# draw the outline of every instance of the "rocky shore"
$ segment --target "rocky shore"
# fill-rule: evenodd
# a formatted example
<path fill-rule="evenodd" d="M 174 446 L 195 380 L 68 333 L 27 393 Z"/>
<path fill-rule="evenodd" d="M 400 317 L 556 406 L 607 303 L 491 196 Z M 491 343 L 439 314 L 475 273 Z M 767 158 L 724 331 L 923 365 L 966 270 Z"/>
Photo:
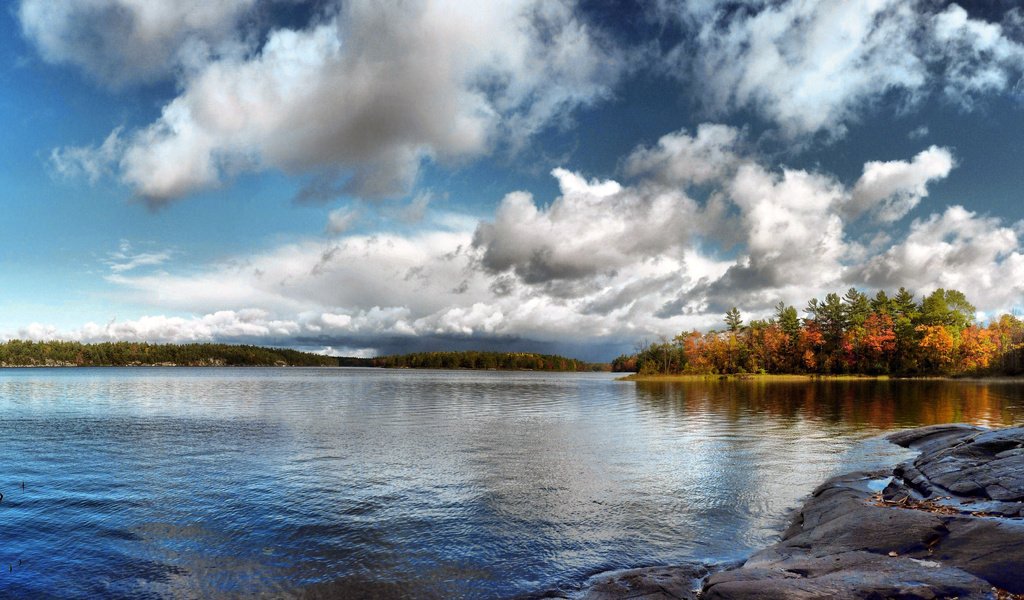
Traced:
<path fill-rule="evenodd" d="M 777 544 L 756 553 L 742 564 L 714 572 L 702 565 L 658 567 L 617 572 L 597 577 L 577 597 L 588 600 L 655 599 L 887 599 L 1024 599 L 1024 426 L 992 430 L 963 425 L 940 425 L 904 431 L 889 436 L 890 442 L 921 451 L 919 455 L 890 471 L 852 473 L 830 479 L 814 491 Z"/>

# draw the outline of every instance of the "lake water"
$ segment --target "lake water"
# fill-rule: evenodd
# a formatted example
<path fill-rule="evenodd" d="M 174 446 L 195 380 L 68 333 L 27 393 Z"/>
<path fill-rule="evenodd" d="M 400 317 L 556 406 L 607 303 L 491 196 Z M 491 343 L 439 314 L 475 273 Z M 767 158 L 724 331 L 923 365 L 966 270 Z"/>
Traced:
<path fill-rule="evenodd" d="M 0 596 L 37 598 L 380 597 L 502 598 L 552 589 L 576 590 L 595 571 L 647 565 L 737 559 L 774 540 L 790 511 L 831 473 L 891 464 L 906 454 L 876 438 L 885 431 L 925 424 L 958 421 L 1000 426 L 1024 421 L 1024 385 L 1015 383 L 889 382 L 633 384 L 606 375 L 341 369 L 5 369 L 0 378 Z"/>

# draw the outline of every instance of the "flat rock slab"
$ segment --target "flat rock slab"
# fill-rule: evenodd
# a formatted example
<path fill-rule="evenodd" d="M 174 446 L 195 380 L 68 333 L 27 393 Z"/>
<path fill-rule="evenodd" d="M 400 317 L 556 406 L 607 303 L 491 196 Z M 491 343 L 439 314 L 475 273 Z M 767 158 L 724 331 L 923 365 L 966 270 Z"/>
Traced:
<path fill-rule="evenodd" d="M 907 440 L 906 436 L 890 436 L 895 443 L 921 448 L 921 454 L 913 460 L 896 468 L 895 473 L 909 487 L 924 497 L 949 496 L 961 502 L 974 501 L 1002 503 L 1008 505 L 993 504 L 985 512 L 997 512 L 1006 516 L 1018 516 L 1024 499 L 1024 426 L 992 430 L 962 431 L 960 435 L 946 434 L 941 443 L 932 436 L 932 440 Z"/>
<path fill-rule="evenodd" d="M 944 598 L 977 599 L 990 598 L 992 586 L 980 578 L 957 569 L 943 568 L 938 562 L 902 557 L 894 557 L 859 551 L 817 557 L 802 555 L 759 567 L 746 567 L 713 575 L 707 580 L 701 598 L 711 600 L 745 598 L 754 599 L 837 599 L 898 598 L 903 600 Z"/>
<path fill-rule="evenodd" d="M 778 543 L 753 555 L 743 566 L 709 576 L 702 590 L 702 599 L 900 598 L 905 599 L 961 598 L 966 599 L 996 598 L 994 588 L 1024 594 L 1024 519 L 1020 519 L 1024 496 L 1024 427 L 990 430 L 964 425 L 941 425 L 899 432 L 888 437 L 895 444 L 920 450 L 921 455 L 896 467 L 892 472 L 854 473 L 830 479 L 813 493 Z M 892 477 L 881 497 L 870 492 L 873 484 Z"/>
<path fill-rule="evenodd" d="M 708 575 L 708 570 L 705 566 L 689 565 L 633 569 L 605 574 L 599 577 L 580 598 L 584 600 L 618 600 L 622 599 L 663 600 L 696 600 L 701 581 Z"/>

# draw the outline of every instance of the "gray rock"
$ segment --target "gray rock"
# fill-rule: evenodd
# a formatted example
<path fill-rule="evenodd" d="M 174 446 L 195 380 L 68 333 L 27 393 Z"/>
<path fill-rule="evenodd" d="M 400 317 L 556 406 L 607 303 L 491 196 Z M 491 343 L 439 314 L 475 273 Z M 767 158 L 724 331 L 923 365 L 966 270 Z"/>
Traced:
<path fill-rule="evenodd" d="M 708 575 L 708 568 L 701 565 L 685 565 L 679 566 L 651 567 L 614 572 L 598 576 L 582 596 L 582 600 L 617 600 L 621 599 L 654 600 L 695 600 L 702 579 Z"/>
<path fill-rule="evenodd" d="M 977 577 L 956 569 L 944 568 L 938 562 L 902 557 L 895 557 L 860 551 L 853 551 L 818 557 L 802 555 L 757 567 L 745 567 L 712 575 L 704 586 L 702 598 L 708 600 L 745 598 L 750 599 L 851 599 L 874 598 L 925 599 L 942 598 L 980 599 L 991 597 L 991 585 Z"/>
<path fill-rule="evenodd" d="M 987 429 L 963 424 L 941 424 L 899 431 L 887 436 L 887 440 L 899 446 L 924 450 L 930 447 L 950 446 L 958 440 L 980 432 L 988 431 Z"/>
<path fill-rule="evenodd" d="M 928 443 L 922 446 L 922 453 L 909 464 L 900 465 L 894 472 L 923 497 L 950 495 L 965 500 L 1009 502 L 1019 502 L 1024 500 L 1024 427 L 1013 427 L 996 430 L 984 430 L 960 437 L 950 437 L 945 444 Z"/>
<path fill-rule="evenodd" d="M 1016 517 L 1024 512 L 1024 427 L 989 430 L 963 425 L 941 425 L 900 432 L 889 437 L 896 444 L 921 450 L 920 455 L 896 468 L 882 498 L 872 495 L 870 484 L 888 473 L 853 473 L 831 479 L 817 489 L 794 519 L 779 543 L 755 554 L 739 568 L 717 573 L 706 579 L 702 599 L 860 598 L 994 598 L 993 586 L 1014 593 L 1024 593 L 1024 521 Z"/>

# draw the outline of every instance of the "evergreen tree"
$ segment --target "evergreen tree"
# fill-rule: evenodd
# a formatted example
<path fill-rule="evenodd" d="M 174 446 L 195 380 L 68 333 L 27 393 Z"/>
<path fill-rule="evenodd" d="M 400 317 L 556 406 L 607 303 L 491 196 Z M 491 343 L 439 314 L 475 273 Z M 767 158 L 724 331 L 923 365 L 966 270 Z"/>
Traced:
<path fill-rule="evenodd" d="M 816 320 L 828 344 L 837 345 L 848 324 L 846 307 L 840 298 L 836 293 L 830 293 L 826 295 L 824 302 L 818 305 L 817 316 Z"/>
<path fill-rule="evenodd" d="M 897 293 L 892 299 L 891 304 L 894 313 L 905 317 L 912 320 L 915 319 L 918 312 L 918 306 L 914 299 L 914 295 L 905 288 L 901 286 Z"/>
<path fill-rule="evenodd" d="M 795 339 L 799 334 L 800 324 L 796 307 L 788 306 L 781 300 L 775 307 L 775 318 L 780 327 L 791 339 Z"/>
<path fill-rule="evenodd" d="M 740 312 L 735 306 L 725 313 L 724 321 L 727 326 L 729 331 L 736 334 L 742 327 L 743 323 Z"/>
<path fill-rule="evenodd" d="M 874 312 L 880 315 L 890 315 L 893 311 L 892 302 L 888 297 L 884 290 L 879 290 L 871 301 L 870 304 L 872 312 Z"/>
<path fill-rule="evenodd" d="M 871 313 L 871 305 L 867 296 L 854 288 L 850 288 L 843 297 L 843 301 L 845 304 L 845 321 L 847 325 L 858 326 L 862 326 L 864 322 Z"/>

